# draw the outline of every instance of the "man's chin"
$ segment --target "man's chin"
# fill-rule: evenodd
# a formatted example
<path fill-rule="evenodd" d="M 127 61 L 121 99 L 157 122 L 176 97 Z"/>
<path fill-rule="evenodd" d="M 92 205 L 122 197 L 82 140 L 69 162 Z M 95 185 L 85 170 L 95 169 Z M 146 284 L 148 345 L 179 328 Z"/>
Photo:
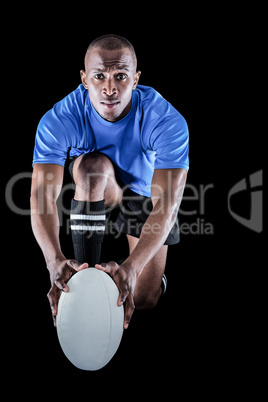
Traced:
<path fill-rule="evenodd" d="M 122 113 L 114 113 L 110 112 L 109 114 L 109 112 L 105 113 L 98 111 L 98 114 L 104 119 L 111 122 L 115 122 L 121 119 L 121 117 L 120 117 Z"/>
<path fill-rule="evenodd" d="M 131 108 L 131 101 L 130 104 L 128 104 L 122 111 L 122 105 L 118 106 L 111 110 L 109 110 L 105 107 L 103 107 L 96 109 L 95 107 L 95 109 L 100 116 L 104 119 L 111 122 L 116 122 L 120 120 L 126 116 L 129 112 Z"/>

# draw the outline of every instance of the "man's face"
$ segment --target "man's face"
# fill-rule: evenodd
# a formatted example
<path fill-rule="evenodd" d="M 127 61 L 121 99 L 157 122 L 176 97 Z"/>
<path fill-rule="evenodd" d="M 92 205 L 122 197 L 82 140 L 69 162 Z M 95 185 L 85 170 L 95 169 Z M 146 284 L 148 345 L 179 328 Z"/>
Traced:
<path fill-rule="evenodd" d="M 130 49 L 126 48 L 118 50 L 107 50 L 97 47 L 95 47 L 87 53 L 85 60 L 85 70 L 80 72 L 83 85 L 88 91 L 89 97 L 96 111 L 106 120 L 113 122 L 120 120 L 129 112 L 131 108 L 132 90 L 136 88 L 140 76 L 140 72 L 136 72 L 136 61 Z"/>

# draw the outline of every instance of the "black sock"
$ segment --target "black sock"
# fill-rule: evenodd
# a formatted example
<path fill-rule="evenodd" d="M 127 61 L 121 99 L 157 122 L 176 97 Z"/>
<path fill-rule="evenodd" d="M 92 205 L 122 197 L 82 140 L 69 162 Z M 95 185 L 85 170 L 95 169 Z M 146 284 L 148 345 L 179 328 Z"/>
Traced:
<path fill-rule="evenodd" d="M 75 260 L 76 260 L 80 263 L 88 262 L 89 267 L 94 267 L 95 263 L 100 263 L 101 247 L 105 231 L 105 217 L 106 219 L 105 211 L 104 200 L 95 202 L 77 201 L 73 199 L 71 203 L 71 208 L 70 225 L 71 229 Z"/>

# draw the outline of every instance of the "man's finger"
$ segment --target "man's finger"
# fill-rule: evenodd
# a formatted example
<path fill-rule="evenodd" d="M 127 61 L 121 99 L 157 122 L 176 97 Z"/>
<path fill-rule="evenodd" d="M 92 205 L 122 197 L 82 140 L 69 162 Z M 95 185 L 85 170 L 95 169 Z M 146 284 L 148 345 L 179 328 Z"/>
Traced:
<path fill-rule="evenodd" d="M 110 268 L 109 264 L 103 263 L 101 264 L 95 264 L 95 268 L 96 268 L 102 271 L 110 273 L 111 272 L 111 268 Z"/>
<path fill-rule="evenodd" d="M 52 309 L 52 313 L 53 323 L 56 328 L 56 323 L 57 309 L 57 305 L 56 308 L 50 308 Z"/>
<path fill-rule="evenodd" d="M 54 285 L 53 285 L 47 295 L 50 304 L 54 326 L 56 326 L 56 317 L 58 310 L 58 306 L 59 294 L 60 292 L 58 288 Z"/>
<path fill-rule="evenodd" d="M 65 284 L 62 280 L 58 279 L 59 280 L 55 280 L 54 284 L 62 291 L 67 292 L 65 293 L 69 292 L 69 288 L 66 283 Z"/>
<path fill-rule="evenodd" d="M 114 279 L 114 274 L 116 270 L 114 266 L 112 264 L 108 263 L 102 263 L 100 264 L 95 264 L 95 268 L 96 268 L 102 271 L 107 273 L 108 274 Z"/>
<path fill-rule="evenodd" d="M 77 271 L 80 271 L 89 267 L 88 264 L 89 263 L 83 263 L 81 264 L 79 263 L 75 260 L 70 260 L 66 262 L 68 263 L 66 264 L 68 264 L 70 268 L 72 268 Z"/>
<path fill-rule="evenodd" d="M 135 310 L 134 299 L 133 301 L 133 296 L 130 294 L 127 299 L 125 304 L 124 321 L 124 329 L 127 329 L 129 325 L 131 319 L 134 311 Z"/>
<path fill-rule="evenodd" d="M 123 305 L 126 301 L 128 296 L 129 296 L 129 291 L 127 289 L 123 290 L 121 290 L 119 289 L 120 294 L 119 295 L 117 305 L 118 303 L 118 307 L 119 306 Z"/>
<path fill-rule="evenodd" d="M 96 268 L 105 272 L 111 275 L 113 279 L 117 271 L 119 266 L 116 262 L 112 261 L 111 261 L 108 263 L 95 264 L 95 268 Z"/>
<path fill-rule="evenodd" d="M 54 281 L 54 284 L 61 290 L 67 293 L 68 291 L 69 293 L 69 288 L 67 284 L 66 284 L 72 275 L 81 270 L 88 268 L 88 264 L 87 263 L 79 264 L 77 261 L 73 260 L 69 260 L 68 262 L 67 260 L 67 265 L 72 269 L 72 273 L 69 273 L 68 276 L 63 279 L 63 277 L 60 277 Z"/>

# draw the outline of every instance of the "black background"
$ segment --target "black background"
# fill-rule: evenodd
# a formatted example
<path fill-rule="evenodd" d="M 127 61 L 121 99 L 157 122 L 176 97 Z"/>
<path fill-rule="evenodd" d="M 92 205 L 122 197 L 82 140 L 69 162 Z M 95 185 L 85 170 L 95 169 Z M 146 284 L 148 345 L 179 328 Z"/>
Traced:
<path fill-rule="evenodd" d="M 62 353 L 52 321 L 49 305 L 46 297 L 50 284 L 42 254 L 32 234 L 29 216 L 14 214 L 6 205 L 4 234 L 6 262 L 4 273 L 8 299 L 3 301 L 3 330 L 7 339 L 8 357 L 5 367 L 7 377 L 22 381 L 20 391 L 27 396 L 34 391 L 34 385 L 39 384 L 40 396 L 46 390 L 63 399 L 72 388 L 121 398 L 158 395 L 163 392 L 190 397 L 194 395 L 213 396 L 228 395 L 232 388 L 237 396 L 242 390 L 249 392 L 262 380 L 261 372 L 256 379 L 257 358 L 262 353 L 258 339 L 262 332 L 258 312 L 261 302 L 259 289 L 262 269 L 261 254 L 263 233 L 257 233 L 241 225 L 231 217 L 227 206 L 228 192 L 237 182 L 263 168 L 260 122 L 261 111 L 255 89 L 261 87 L 262 45 L 262 26 L 258 10 L 212 9 L 194 6 L 185 11 L 181 6 L 155 5 L 146 11 L 136 4 L 86 5 L 68 7 L 67 2 L 63 10 L 40 6 L 40 10 L 16 9 L 17 18 L 7 15 L 10 22 L 5 32 L 6 42 L 6 61 L 2 76 L 6 90 L 3 102 L 7 107 L 3 115 L 2 140 L 3 171 L 7 175 L 5 183 L 20 172 L 30 172 L 36 127 L 43 114 L 80 84 L 80 71 L 87 46 L 97 36 L 107 33 L 114 33 L 125 36 L 134 44 L 138 58 L 138 67 L 142 72 L 140 84 L 154 87 L 187 119 L 190 135 L 190 168 L 187 182 L 198 189 L 202 186 L 212 185 L 205 195 L 205 212 L 200 213 L 198 200 L 182 200 L 182 210 L 198 210 L 194 216 L 179 215 L 180 223 L 192 224 L 198 220 L 213 227 L 213 234 L 185 234 L 178 245 L 170 247 L 167 264 L 168 292 L 153 311 L 135 313 L 116 355 L 106 367 L 96 372 L 84 372 L 73 367 Z M 16 182 L 12 195 L 14 203 L 21 208 L 29 209 L 30 178 Z M 106 238 L 102 261 L 108 261 L 115 251 L 126 247 L 125 241 Z M 233 208 L 239 215 L 249 218 L 249 193 L 244 192 L 234 201 Z M 72 245 L 63 225 L 61 237 L 63 252 L 72 259 Z M 66 206 L 72 196 L 71 192 L 65 195 L 64 202 Z M 65 179 L 66 184 L 70 180 L 67 173 Z"/>

